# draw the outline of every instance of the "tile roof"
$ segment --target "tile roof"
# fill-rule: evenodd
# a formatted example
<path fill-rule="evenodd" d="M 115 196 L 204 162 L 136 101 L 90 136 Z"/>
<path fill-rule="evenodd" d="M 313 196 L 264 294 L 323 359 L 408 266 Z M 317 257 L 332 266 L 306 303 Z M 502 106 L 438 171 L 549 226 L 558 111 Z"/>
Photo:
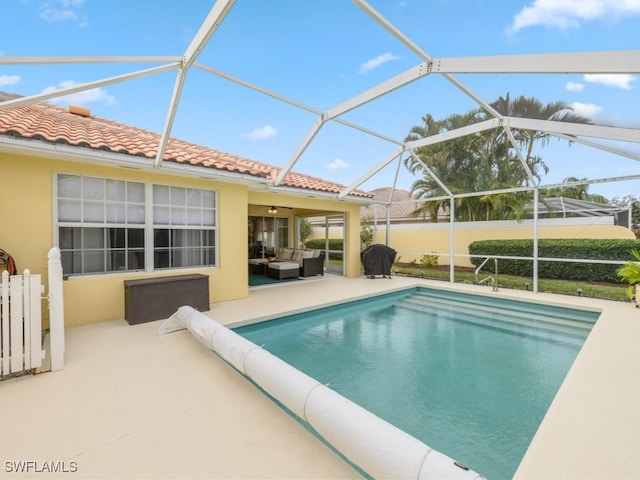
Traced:
<path fill-rule="evenodd" d="M 90 115 L 87 109 L 70 107 L 73 113 L 61 107 L 47 103 L 35 103 L 7 109 L 0 110 L 0 135 L 43 141 L 49 143 L 62 144 L 146 158 L 154 162 L 160 140 L 160 134 Z M 261 178 L 271 182 L 276 179 L 282 168 L 266 164 L 174 138 L 169 138 L 164 155 L 164 161 L 173 162 L 206 168 L 211 168 Z M 342 185 L 307 175 L 291 172 L 285 176 L 281 186 L 336 194 L 346 188 Z M 0 103 L 21 97 L 17 95 L 0 92 Z M 351 195 L 366 198 L 371 197 L 368 193 L 354 190 Z"/>
<path fill-rule="evenodd" d="M 411 200 L 413 198 L 409 192 L 405 190 L 394 190 L 390 187 L 383 187 L 368 192 L 373 196 L 373 200 L 377 200 L 386 205 L 390 200 L 391 195 L 391 202 Z M 390 204 L 390 218 L 396 220 L 421 220 L 423 217 L 415 217 L 412 213 L 420 207 L 421 203 L 417 201 L 410 203 Z M 370 205 L 372 206 L 362 207 L 361 212 L 361 216 L 381 219 L 386 217 L 386 209 L 384 205 Z"/>

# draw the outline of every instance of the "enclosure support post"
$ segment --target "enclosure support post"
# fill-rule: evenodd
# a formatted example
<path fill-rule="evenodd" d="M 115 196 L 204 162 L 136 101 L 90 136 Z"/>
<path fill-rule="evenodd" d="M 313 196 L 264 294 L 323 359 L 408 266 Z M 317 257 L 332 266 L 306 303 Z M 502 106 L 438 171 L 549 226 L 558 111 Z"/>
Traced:
<path fill-rule="evenodd" d="M 455 224 L 455 200 L 452 195 L 450 198 L 450 245 L 449 249 L 450 253 L 450 257 L 449 261 L 450 265 L 450 284 L 455 282 L 455 244 L 454 240 Z"/>
<path fill-rule="evenodd" d="M 534 189 L 534 193 L 533 232 L 533 292 L 538 294 L 538 236 L 539 232 L 538 231 L 539 199 L 539 188 L 536 186 Z"/>
<path fill-rule="evenodd" d="M 386 234 L 385 243 L 388 247 L 390 244 L 390 232 L 391 228 L 390 209 L 390 205 L 386 203 L 386 209 L 385 207 L 386 215 Z"/>
<path fill-rule="evenodd" d="M 378 220 L 377 209 L 377 205 L 373 205 L 373 226 L 372 239 L 372 243 L 378 243 Z"/>

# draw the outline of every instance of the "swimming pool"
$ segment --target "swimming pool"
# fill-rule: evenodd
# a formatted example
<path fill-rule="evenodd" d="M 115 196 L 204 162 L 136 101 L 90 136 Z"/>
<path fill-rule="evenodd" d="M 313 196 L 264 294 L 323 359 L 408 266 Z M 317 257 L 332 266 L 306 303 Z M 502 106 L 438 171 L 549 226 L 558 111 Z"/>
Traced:
<path fill-rule="evenodd" d="M 461 461 L 488 478 L 511 478 L 531 439 L 599 313 L 425 288 L 414 289 L 237 328 L 236 332 L 377 415 L 445 454 Z"/>

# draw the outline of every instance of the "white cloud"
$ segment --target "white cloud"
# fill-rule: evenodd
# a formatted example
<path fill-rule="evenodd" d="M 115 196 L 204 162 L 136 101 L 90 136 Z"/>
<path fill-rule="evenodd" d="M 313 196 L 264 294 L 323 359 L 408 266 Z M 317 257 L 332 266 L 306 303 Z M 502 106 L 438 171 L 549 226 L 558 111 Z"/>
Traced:
<path fill-rule="evenodd" d="M 632 88 L 632 83 L 638 79 L 630 74 L 587 74 L 583 77 L 586 82 L 599 83 L 604 85 L 611 86 L 623 89 L 628 90 Z"/>
<path fill-rule="evenodd" d="M 349 168 L 349 165 L 344 161 L 338 158 L 332 162 L 328 164 L 325 164 L 325 168 L 332 170 L 344 169 Z"/>
<path fill-rule="evenodd" d="M 387 62 L 399 59 L 400 57 L 395 55 L 391 53 L 386 53 L 367 61 L 360 66 L 359 73 L 364 74 L 371 70 L 372 70 Z"/>
<path fill-rule="evenodd" d="M 582 23 L 602 18 L 611 18 L 615 19 L 635 15 L 640 15 L 640 0 L 623 0 L 619 1 L 611 0 L 534 0 L 531 4 L 526 6 L 515 15 L 512 23 L 508 30 L 513 33 L 525 28 L 540 25 L 552 28 L 564 29 L 580 27 Z"/>
<path fill-rule="evenodd" d="M 584 84 L 569 81 L 565 86 L 566 90 L 574 92 L 579 92 L 583 90 L 584 88 Z"/>
<path fill-rule="evenodd" d="M 0 75 L 0 87 L 12 85 L 14 85 L 20 82 L 21 78 L 19 75 Z"/>
<path fill-rule="evenodd" d="M 85 0 L 52 0 L 52 2 L 44 2 L 40 4 L 39 13 L 40 17 L 46 21 L 51 23 L 69 21 L 77 21 L 80 27 L 83 28 L 88 25 L 87 17 L 79 14 L 78 10 L 83 4 Z"/>
<path fill-rule="evenodd" d="M 575 102 L 569 105 L 572 109 L 575 114 L 578 115 L 589 118 L 593 118 L 599 114 L 602 110 L 601 107 L 594 104 L 588 104 L 577 102 Z"/>
<path fill-rule="evenodd" d="M 100 102 L 109 105 L 117 103 L 114 97 L 106 92 L 106 90 L 102 88 L 97 88 L 95 89 L 87 90 L 51 99 L 51 102 L 65 105 L 68 104 L 84 105 L 90 103 Z M 72 87 L 79 84 L 77 82 L 69 80 L 60 82 L 57 86 L 48 87 L 43 90 L 42 93 L 49 93 L 59 89 Z"/>
<path fill-rule="evenodd" d="M 269 138 L 277 135 L 277 129 L 270 125 L 264 125 L 264 126 L 257 128 L 253 130 L 245 136 L 252 140 L 260 140 Z"/>

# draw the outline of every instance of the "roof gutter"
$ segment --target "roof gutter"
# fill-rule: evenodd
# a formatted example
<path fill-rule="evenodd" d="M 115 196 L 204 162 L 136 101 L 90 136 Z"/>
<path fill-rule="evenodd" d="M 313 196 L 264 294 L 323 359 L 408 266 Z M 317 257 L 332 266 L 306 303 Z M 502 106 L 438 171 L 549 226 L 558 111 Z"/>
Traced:
<path fill-rule="evenodd" d="M 245 185 L 254 190 L 262 190 L 266 192 L 333 200 L 356 202 L 365 204 L 372 200 L 351 196 L 346 199 L 338 197 L 338 193 L 321 192 L 313 190 L 288 187 L 275 187 L 272 181 L 248 174 L 226 171 L 217 169 L 165 161 L 160 168 L 156 168 L 153 158 L 142 157 L 64 144 L 53 144 L 45 141 L 10 137 L 5 135 L 0 135 L 0 153 L 27 155 L 31 154 L 38 157 L 77 163 L 129 169 L 143 171 L 151 173 L 226 182 Z"/>
<path fill-rule="evenodd" d="M 371 203 L 374 200 L 371 198 L 361 197 L 350 195 L 343 197 L 339 196 L 339 193 L 333 193 L 320 191 L 309 189 L 304 189 L 282 186 L 277 186 L 270 184 L 267 190 L 268 193 L 281 193 L 285 194 L 303 196 L 322 199 L 335 200 L 344 202 L 347 201 L 352 203 L 367 204 Z"/>
<path fill-rule="evenodd" d="M 153 158 L 142 157 L 63 144 L 53 144 L 39 140 L 15 138 L 11 138 L 0 134 L 0 152 L 23 155 L 31 155 L 51 159 L 111 167 L 120 167 L 128 169 L 185 177 L 218 180 L 248 185 L 255 185 L 270 186 L 271 182 L 264 178 L 256 177 L 246 174 L 204 167 L 199 167 L 172 162 L 164 162 L 161 168 L 155 168 Z"/>

